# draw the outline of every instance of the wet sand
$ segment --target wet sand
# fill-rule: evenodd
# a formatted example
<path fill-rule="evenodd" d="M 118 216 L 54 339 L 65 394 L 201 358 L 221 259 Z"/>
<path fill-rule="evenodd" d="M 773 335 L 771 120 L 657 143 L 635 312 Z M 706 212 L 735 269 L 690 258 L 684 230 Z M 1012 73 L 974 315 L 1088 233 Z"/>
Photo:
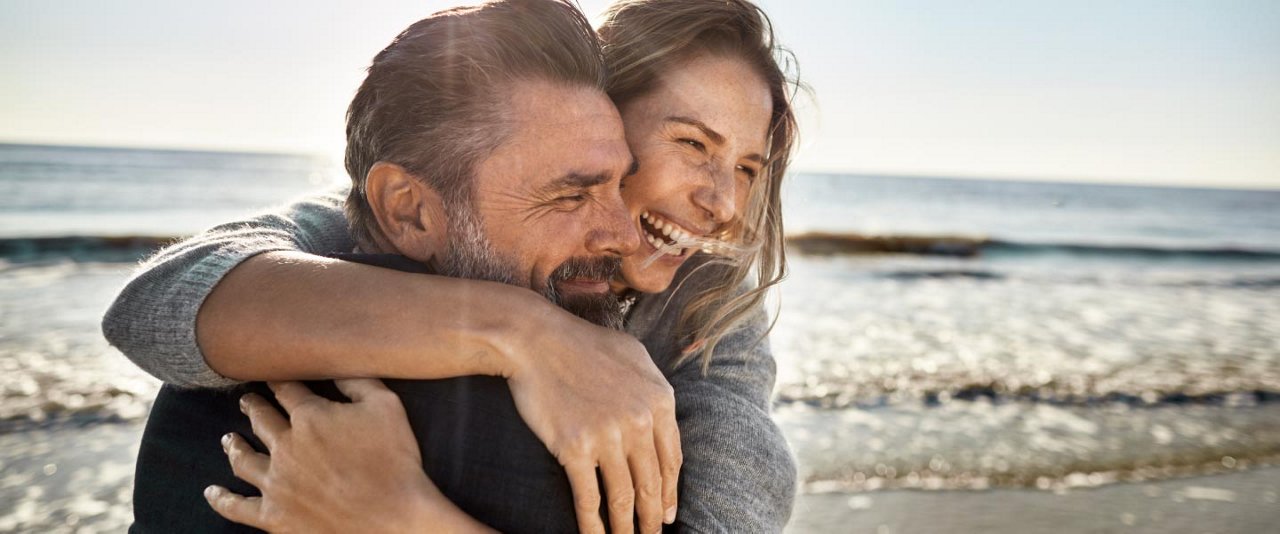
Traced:
<path fill-rule="evenodd" d="M 834 532 L 890 534 L 967 533 L 1013 533 L 1024 534 L 1051 533 L 1270 533 L 1280 528 L 1280 468 L 1267 468 L 1250 471 L 1136 484 L 1122 484 L 1062 492 L 1031 490 L 954 491 L 896 491 L 800 495 L 787 533 Z"/>
<path fill-rule="evenodd" d="M 799 495 L 788 532 L 913 533 L 1104 533 L 1108 532 L 1213 533 L 1272 533 L 1280 521 L 1280 467 L 1138 484 L 1118 484 L 1089 489 L 1060 492 L 1033 490 L 949 491 L 890 491 Z M 123 532 L 132 520 L 130 502 L 134 464 L 142 423 L 129 423 L 43 429 L 0 434 L 0 450 L 4 451 L 0 484 L 0 532 Z"/>

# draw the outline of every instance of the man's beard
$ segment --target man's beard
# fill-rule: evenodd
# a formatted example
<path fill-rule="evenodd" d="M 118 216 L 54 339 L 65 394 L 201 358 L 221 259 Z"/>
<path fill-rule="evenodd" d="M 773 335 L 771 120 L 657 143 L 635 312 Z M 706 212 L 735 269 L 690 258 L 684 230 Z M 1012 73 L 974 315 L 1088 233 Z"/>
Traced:
<path fill-rule="evenodd" d="M 621 258 L 613 257 L 590 258 L 586 257 L 573 257 L 567 260 L 550 275 L 541 292 L 550 301 L 580 317 L 596 324 L 617 330 L 622 330 L 624 320 L 622 300 L 610 290 L 597 294 L 576 293 L 572 294 L 562 294 L 556 290 L 556 283 L 576 279 L 600 280 L 606 282 L 616 277 L 621 267 Z"/>
<path fill-rule="evenodd" d="M 440 275 L 460 278 L 492 281 L 523 287 L 527 285 L 520 281 L 518 262 L 497 252 L 484 233 L 480 219 L 465 201 L 452 203 L 449 215 L 448 251 L 439 262 L 438 269 Z M 617 330 L 623 329 L 624 316 L 621 299 L 610 290 L 600 294 L 562 294 L 555 289 L 558 282 L 581 278 L 608 281 L 619 273 L 622 264 L 618 257 L 573 257 L 561 264 L 546 280 L 540 292 L 548 300 L 575 315 L 596 324 Z"/>

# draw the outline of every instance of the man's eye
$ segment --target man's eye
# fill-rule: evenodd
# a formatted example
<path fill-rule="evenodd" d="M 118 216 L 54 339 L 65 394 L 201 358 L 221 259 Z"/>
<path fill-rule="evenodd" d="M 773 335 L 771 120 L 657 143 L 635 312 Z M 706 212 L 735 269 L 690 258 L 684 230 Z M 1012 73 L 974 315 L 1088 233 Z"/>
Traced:
<path fill-rule="evenodd" d="M 679 139 L 679 142 L 690 146 L 700 151 L 705 152 L 706 148 L 704 144 L 696 140 L 687 138 Z"/>
<path fill-rule="evenodd" d="M 581 193 L 578 194 L 562 196 L 556 200 L 563 202 L 569 203 L 573 203 L 582 202 L 586 200 L 586 195 Z"/>

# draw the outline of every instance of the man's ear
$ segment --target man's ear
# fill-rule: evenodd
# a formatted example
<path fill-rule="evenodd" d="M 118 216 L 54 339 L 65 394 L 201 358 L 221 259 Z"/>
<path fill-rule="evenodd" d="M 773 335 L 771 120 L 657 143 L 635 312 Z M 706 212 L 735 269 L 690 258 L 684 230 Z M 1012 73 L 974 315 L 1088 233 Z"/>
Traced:
<path fill-rule="evenodd" d="M 433 255 L 443 250 L 447 227 L 441 196 L 422 180 L 414 176 L 401 166 L 385 162 L 378 162 L 371 167 L 366 176 L 366 196 L 385 242 L 378 244 L 382 251 L 399 253 L 421 263 L 428 263 Z"/>

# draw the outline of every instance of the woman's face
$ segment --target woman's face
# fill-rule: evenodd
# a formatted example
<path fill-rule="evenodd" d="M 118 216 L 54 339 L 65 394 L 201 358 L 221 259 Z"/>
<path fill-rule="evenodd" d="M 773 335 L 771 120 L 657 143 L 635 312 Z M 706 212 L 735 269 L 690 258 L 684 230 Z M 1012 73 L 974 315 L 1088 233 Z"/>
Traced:
<path fill-rule="evenodd" d="M 622 273 L 627 285 L 641 292 L 656 293 L 668 288 L 677 270 L 697 249 L 678 249 L 675 254 L 665 254 L 648 265 L 644 265 L 663 242 L 669 243 L 681 232 L 693 237 L 717 238 L 745 209 L 751 183 L 763 172 L 772 102 L 768 86 L 762 77 L 742 60 L 713 55 L 699 55 L 676 65 L 659 77 L 655 89 L 621 107 L 627 142 L 638 163 L 638 173 L 626 179 L 622 193 L 641 238 L 640 250 L 622 260 Z"/>

